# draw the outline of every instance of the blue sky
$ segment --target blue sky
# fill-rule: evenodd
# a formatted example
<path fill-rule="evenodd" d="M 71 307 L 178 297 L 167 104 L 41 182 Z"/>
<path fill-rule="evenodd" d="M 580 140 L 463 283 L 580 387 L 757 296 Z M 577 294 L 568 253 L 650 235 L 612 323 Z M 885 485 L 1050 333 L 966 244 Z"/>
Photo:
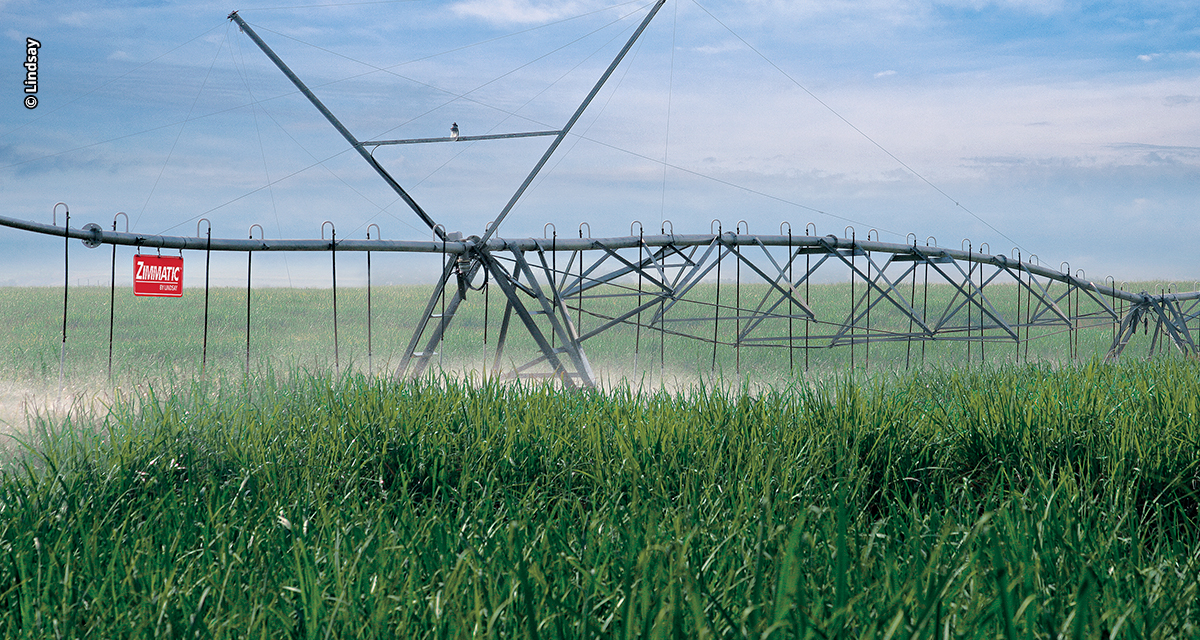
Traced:
<path fill-rule="evenodd" d="M 503 226 L 501 236 L 541 235 L 546 221 L 568 236 L 585 220 L 595 235 L 626 235 L 635 219 L 654 232 L 668 219 L 677 232 L 707 232 L 716 218 L 728 229 L 743 219 L 755 233 L 777 233 L 783 220 L 799 231 L 812 221 L 820 234 L 878 231 L 884 241 L 904 242 L 908 232 L 957 248 L 965 238 L 1003 254 L 1015 245 L 1047 264 L 1067 262 L 1092 278 L 1200 280 L 1200 9 L 1192 2 L 946 1 L 783 2 L 767 0 L 671 0 Z M 49 222 L 55 201 L 68 202 L 76 226 L 93 220 L 108 228 L 117 210 L 127 212 L 133 232 L 193 235 L 199 218 L 211 219 L 215 236 L 243 237 L 255 222 L 271 237 L 319 237 L 322 221 L 333 221 L 340 237 L 362 237 L 374 222 L 386 238 L 427 239 L 429 232 L 226 15 L 235 8 L 360 139 L 443 136 L 456 121 L 465 134 L 538 130 L 561 127 L 645 12 L 646 2 L 485 0 L 334 3 L 258 0 L 230 5 L 201 2 L 0 2 L 0 184 L 2 215 Z M 471 235 L 495 216 L 550 140 L 383 147 L 375 155 L 439 223 Z M 61 278 L 61 242 L 0 229 L 0 284 L 51 284 Z M 264 260 L 264 283 L 320 286 L 327 281 L 327 257 L 303 255 Z M 82 282 L 107 280 L 109 253 L 72 247 L 72 275 Z M 40 40 L 38 108 L 23 107 L 24 43 Z M 245 259 L 226 255 L 213 266 L 219 282 L 236 283 Z M 396 258 L 395 282 L 426 273 Z"/>

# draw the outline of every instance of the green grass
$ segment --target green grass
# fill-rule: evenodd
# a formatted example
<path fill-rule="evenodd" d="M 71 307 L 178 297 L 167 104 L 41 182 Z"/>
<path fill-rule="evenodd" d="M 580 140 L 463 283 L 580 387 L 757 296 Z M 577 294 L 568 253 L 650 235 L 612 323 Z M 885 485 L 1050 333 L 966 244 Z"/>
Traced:
<path fill-rule="evenodd" d="M 652 638 L 1175 638 L 1198 633 L 1200 365 L 1177 358 L 1115 365 L 1007 366 L 837 379 L 752 393 L 715 389 L 649 393 L 623 386 L 595 393 L 437 378 L 415 383 L 305 372 L 183 385 L 118 397 L 105 412 L 77 411 L 62 421 L 40 420 L 28 454 L 14 458 L 0 478 L 0 631 L 5 637 Z"/>
<path fill-rule="evenodd" d="M 577 392 L 450 377 L 403 383 L 367 375 L 365 290 L 339 289 L 339 375 L 333 374 L 331 291 L 257 288 L 252 294 L 252 376 L 245 380 L 245 290 L 215 288 L 211 300 L 206 375 L 199 377 L 204 297 L 191 292 L 182 300 L 140 299 L 117 293 L 113 383 L 104 380 L 108 356 L 108 289 L 72 288 L 65 363 L 71 411 L 35 415 L 0 476 L 0 629 L 5 637 L 467 637 L 1164 638 L 1197 634 L 1198 532 L 1200 364 L 1176 358 L 1097 365 L 1112 336 L 1107 326 L 1079 332 L 1081 364 L 1067 355 L 1067 334 L 1046 331 L 1013 366 L 1017 344 L 889 344 L 856 349 L 825 350 L 789 351 L 718 346 L 714 376 L 712 346 L 651 332 L 622 329 L 585 344 L 598 371 L 632 376 L 605 391 Z M 2 377 L 56 393 L 61 340 L 61 289 L 0 289 Z M 393 369 L 429 292 L 420 286 L 373 289 L 373 372 Z M 493 346 L 503 308 L 492 295 L 485 324 L 482 295 L 471 296 L 442 350 L 447 366 L 465 370 L 487 366 L 484 330 Z M 849 305 L 849 285 L 821 285 L 819 315 L 838 315 Z M 677 392 L 646 392 L 665 375 L 684 379 Z M 533 353 L 527 338 L 515 337 L 513 359 Z M 736 322 L 722 319 L 714 327 L 727 342 Z M 697 287 L 694 301 L 715 299 L 715 287 Z"/>

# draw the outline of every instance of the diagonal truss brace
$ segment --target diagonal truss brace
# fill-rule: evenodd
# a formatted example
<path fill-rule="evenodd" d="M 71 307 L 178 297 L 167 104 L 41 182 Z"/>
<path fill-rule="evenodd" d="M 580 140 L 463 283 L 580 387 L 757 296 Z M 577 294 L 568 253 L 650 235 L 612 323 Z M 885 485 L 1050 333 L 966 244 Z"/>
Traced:
<path fill-rule="evenodd" d="M 1200 353 L 1188 327 L 1188 316 L 1177 299 L 1172 296 L 1152 296 L 1144 292 L 1142 301 L 1132 306 L 1121 321 L 1120 327 L 1115 336 L 1111 347 L 1104 359 L 1111 361 L 1118 360 L 1136 332 L 1138 323 L 1153 318 L 1155 323 L 1154 336 L 1150 348 L 1152 355 L 1161 336 L 1169 337 L 1179 352 L 1185 355 L 1196 355 Z"/>

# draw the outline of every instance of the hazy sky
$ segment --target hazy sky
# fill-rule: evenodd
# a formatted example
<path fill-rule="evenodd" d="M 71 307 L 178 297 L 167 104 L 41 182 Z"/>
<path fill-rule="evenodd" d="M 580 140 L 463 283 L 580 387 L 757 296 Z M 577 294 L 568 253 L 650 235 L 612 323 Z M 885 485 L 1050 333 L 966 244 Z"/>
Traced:
<path fill-rule="evenodd" d="M 676 232 L 706 233 L 718 218 L 727 231 L 744 219 L 755 233 L 777 233 L 785 220 L 799 233 L 812 221 L 821 235 L 878 230 L 884 241 L 904 242 L 908 232 L 958 248 L 965 237 L 1000 254 L 1016 246 L 1055 266 L 1065 261 L 1091 278 L 1200 280 L 1200 9 L 1195 2 L 939 1 L 670 0 L 503 226 L 501 236 L 541 235 L 546 221 L 571 237 L 585 220 L 595 236 L 628 234 L 635 219 L 654 232 L 668 219 Z M 333 221 L 339 237 L 364 237 L 368 223 L 378 224 L 384 238 L 425 239 L 431 233 L 226 15 L 235 8 L 361 140 L 445 136 L 456 121 L 465 135 L 560 128 L 650 7 L 646 2 L 503 0 L 352 2 L 257 0 L 236 3 L 0 1 L 0 215 L 49 222 L 55 201 L 68 202 L 74 227 L 94 221 L 109 229 L 116 211 L 127 212 L 132 232 L 194 235 L 199 217 L 211 219 L 214 237 L 244 237 L 255 222 L 269 238 L 320 238 L 322 221 Z M 382 147 L 375 155 L 439 223 L 468 235 L 480 233 L 508 199 L 551 139 Z M 62 241 L 0 228 L 0 284 L 42 284 L 61 280 Z M 264 261 L 264 282 L 324 285 L 328 258 L 313 254 Z M 94 282 L 108 279 L 109 250 L 90 251 L 72 244 L 73 276 Z M 23 106 L 27 37 L 40 42 L 36 109 Z M 213 258 L 230 283 L 245 269 L 243 255 Z M 395 281 L 422 272 L 395 258 Z"/>

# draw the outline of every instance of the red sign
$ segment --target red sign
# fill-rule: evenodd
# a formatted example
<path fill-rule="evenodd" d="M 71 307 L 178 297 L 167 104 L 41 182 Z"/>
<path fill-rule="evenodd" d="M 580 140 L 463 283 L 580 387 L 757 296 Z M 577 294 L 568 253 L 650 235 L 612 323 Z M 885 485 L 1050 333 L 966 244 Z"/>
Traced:
<path fill-rule="evenodd" d="M 134 255 L 134 293 L 138 296 L 182 297 L 183 257 L 144 255 Z"/>

